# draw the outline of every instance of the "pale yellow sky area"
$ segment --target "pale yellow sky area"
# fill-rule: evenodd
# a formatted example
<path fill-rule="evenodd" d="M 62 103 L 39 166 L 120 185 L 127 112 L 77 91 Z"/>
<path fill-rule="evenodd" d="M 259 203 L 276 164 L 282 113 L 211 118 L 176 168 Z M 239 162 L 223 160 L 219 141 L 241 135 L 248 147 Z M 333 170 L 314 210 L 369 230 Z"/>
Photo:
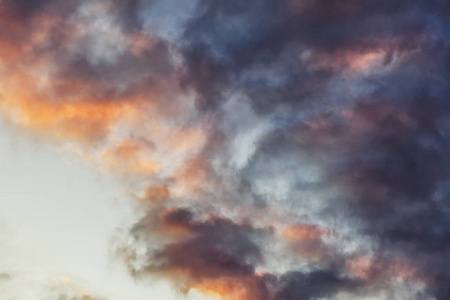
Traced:
<path fill-rule="evenodd" d="M 205 298 L 193 294 L 188 296 L 178 295 L 166 282 L 137 282 L 127 275 L 120 262 L 114 261 L 109 254 L 111 247 L 110 240 L 116 229 L 132 216 L 132 211 L 128 206 L 123 192 L 113 179 L 101 177 L 97 172 L 86 165 L 74 163 L 70 155 L 54 147 L 36 142 L 24 137 L 4 125 L 0 125 L 0 294 L 4 300 L 48 300 L 46 290 L 62 278 L 69 278 L 93 296 L 103 297 L 108 300 L 171 300 L 188 299 L 197 300 Z"/>

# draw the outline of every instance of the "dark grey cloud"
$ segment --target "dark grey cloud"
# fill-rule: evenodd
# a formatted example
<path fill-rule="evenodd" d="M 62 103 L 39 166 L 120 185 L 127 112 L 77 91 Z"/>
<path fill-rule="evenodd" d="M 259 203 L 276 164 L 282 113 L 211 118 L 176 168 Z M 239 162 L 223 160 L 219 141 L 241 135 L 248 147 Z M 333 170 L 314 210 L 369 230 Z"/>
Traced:
<path fill-rule="evenodd" d="M 196 219 L 191 211 L 183 208 L 175 208 L 163 214 L 159 222 L 154 220 L 156 215 L 151 214 L 136 224 L 131 231 L 135 238 L 144 237 L 152 232 L 149 228 L 149 224 L 154 223 L 158 232 L 169 235 L 173 233 L 181 236 L 150 255 L 147 261 L 148 265 L 143 266 L 143 272 L 163 272 L 174 273 L 178 271 L 198 280 L 205 278 L 236 277 L 245 277 L 254 273 L 254 266 L 262 260 L 261 252 L 256 242 L 255 235 L 261 235 L 265 232 L 254 228 L 249 224 L 238 224 L 218 216 L 210 216 L 203 220 Z"/>
<path fill-rule="evenodd" d="M 246 291 L 240 296 L 244 299 L 271 299 L 275 300 L 310 299 L 331 296 L 339 292 L 359 293 L 368 283 L 345 277 L 343 266 L 338 264 L 316 270 L 306 271 L 290 271 L 279 275 L 267 273 L 259 274 L 256 269 L 264 263 L 262 253 L 262 244 L 264 240 L 269 241 L 273 236 L 273 228 L 256 228 L 248 224 L 240 224 L 221 217 L 212 215 L 199 217 L 189 210 L 184 208 L 176 208 L 156 215 L 150 214 L 144 217 L 131 228 L 130 232 L 137 248 L 119 248 L 117 253 L 127 258 L 131 273 L 140 278 L 148 276 L 171 278 L 175 278 L 175 285 L 183 289 L 197 288 L 201 289 L 202 284 L 212 283 L 216 287 L 222 284 L 229 284 L 237 290 L 241 289 Z M 153 243 L 158 243 L 157 235 L 171 237 L 167 243 L 155 249 Z M 138 252 L 142 252 L 142 244 L 147 248 L 143 257 L 139 257 Z M 336 257 L 337 262 L 344 257 Z M 130 255 L 130 251 L 137 251 Z"/>
<path fill-rule="evenodd" d="M 294 300 L 292 299 L 307 300 L 328 297 L 339 291 L 351 290 L 355 288 L 356 283 L 344 278 L 339 278 L 336 274 L 331 271 L 324 271 L 316 271 L 306 274 L 299 272 L 292 272 L 285 274 L 280 278 L 281 286 L 276 296 L 276 299 L 283 300 Z"/>
<path fill-rule="evenodd" d="M 14 14 L 14 16 L 23 19 L 25 19 L 46 10 L 45 9 L 55 1 L 51 0 L 34 0 L 30 1 L 22 0 L 16 1 L 10 0 L 6 0 L 1 3 L 3 9 L 6 9 L 10 13 Z"/>
<path fill-rule="evenodd" d="M 332 62 L 338 63 L 348 55 L 362 54 L 381 49 L 386 51 L 384 63 L 391 63 L 393 55 L 416 48 L 422 35 L 427 33 L 430 19 L 445 10 L 445 4 L 438 1 L 399 1 L 393 2 L 364 1 L 248 1 L 244 4 L 238 1 L 229 1 L 220 4 L 213 1 L 200 1 L 198 15 L 187 24 L 183 40 L 185 46 L 183 51 L 188 69 L 186 79 L 198 92 L 203 106 L 213 105 L 223 97 L 225 93 L 231 89 L 243 89 L 254 95 L 251 99 L 262 109 L 285 103 L 299 103 L 312 100 L 315 96 L 328 87 L 328 83 L 332 76 L 337 75 L 335 69 L 326 66 L 318 70 L 312 71 L 300 59 L 301 53 L 308 51 L 313 54 L 313 59 L 319 61 L 323 58 L 319 55 L 329 55 Z M 282 68 L 280 72 L 287 80 L 277 88 L 271 87 L 269 83 L 273 74 L 269 70 L 272 65 Z M 256 68 L 259 72 L 257 82 L 251 82 L 244 74 Z M 345 68 L 345 60 L 340 65 Z"/>

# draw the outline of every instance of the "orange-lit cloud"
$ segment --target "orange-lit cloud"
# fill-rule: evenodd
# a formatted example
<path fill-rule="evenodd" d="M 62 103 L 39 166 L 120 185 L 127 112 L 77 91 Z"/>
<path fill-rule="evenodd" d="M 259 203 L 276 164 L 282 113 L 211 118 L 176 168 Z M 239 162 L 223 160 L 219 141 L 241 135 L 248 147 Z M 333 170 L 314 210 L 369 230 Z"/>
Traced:
<path fill-rule="evenodd" d="M 322 257 L 327 254 L 328 250 L 322 239 L 324 237 L 331 234 L 331 231 L 325 228 L 321 228 L 320 226 L 307 224 L 297 224 L 284 228 L 281 233 L 281 236 L 289 242 L 293 248 L 296 253 L 301 256 L 311 259 L 318 259 Z"/>
<path fill-rule="evenodd" d="M 346 262 L 350 276 L 366 280 L 371 280 L 375 281 L 382 280 L 394 280 L 395 278 L 399 278 L 406 280 L 420 281 L 424 279 L 420 272 L 416 269 L 414 265 L 399 258 L 373 258 L 359 256 L 350 258 Z"/>
<path fill-rule="evenodd" d="M 254 297 L 271 297 L 268 295 L 258 295 L 258 288 L 257 284 L 258 280 L 258 275 L 253 275 L 255 276 L 240 278 L 224 278 L 216 280 L 203 281 L 199 283 L 193 285 L 193 289 L 197 290 L 208 296 L 211 296 L 220 299 L 251 300 L 256 298 Z"/>
<path fill-rule="evenodd" d="M 156 173 L 161 167 L 161 165 L 151 160 L 151 157 L 148 157 L 140 146 L 132 141 L 124 141 L 113 147 L 105 149 L 101 156 L 106 168 L 111 171 L 127 174 L 127 173 L 131 174 L 150 175 Z"/>

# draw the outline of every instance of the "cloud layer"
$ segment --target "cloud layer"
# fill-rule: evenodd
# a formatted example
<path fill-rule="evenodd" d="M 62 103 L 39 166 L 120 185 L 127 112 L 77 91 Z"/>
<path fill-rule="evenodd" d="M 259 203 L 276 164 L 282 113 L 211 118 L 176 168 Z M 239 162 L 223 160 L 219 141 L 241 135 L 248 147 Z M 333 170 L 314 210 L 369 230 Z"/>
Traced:
<path fill-rule="evenodd" d="M 449 146 L 450 44 L 449 4 L 445 1 L 316 0 L 186 1 L 167 0 L 23 1 L 0 0 L 0 110 L 5 118 L 24 131 L 67 146 L 100 169 L 123 178 L 142 215 L 115 246 L 116 254 L 126 263 L 132 276 L 143 278 L 166 278 L 182 291 L 195 290 L 225 299 L 252 300 L 337 299 L 446 299 L 450 296 L 448 258 L 450 247 L 448 184 L 450 176 Z"/>

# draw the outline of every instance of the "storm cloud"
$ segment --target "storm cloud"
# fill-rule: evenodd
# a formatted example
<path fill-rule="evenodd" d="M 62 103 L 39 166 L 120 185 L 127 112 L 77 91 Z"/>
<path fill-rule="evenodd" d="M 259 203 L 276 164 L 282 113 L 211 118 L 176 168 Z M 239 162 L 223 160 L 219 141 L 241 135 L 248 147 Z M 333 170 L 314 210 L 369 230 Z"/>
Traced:
<path fill-rule="evenodd" d="M 141 216 L 127 227 L 113 247 L 134 278 L 166 278 L 182 291 L 195 290 L 225 299 L 250 300 L 375 299 L 427 299 L 444 300 L 449 298 L 450 212 L 449 192 L 450 97 L 450 4 L 446 1 L 305 0 L 195 1 L 124 1 L 108 0 L 59 2 L 0 0 L 0 109 L 4 118 L 28 133 L 66 145 L 95 166 L 122 179 Z"/>

